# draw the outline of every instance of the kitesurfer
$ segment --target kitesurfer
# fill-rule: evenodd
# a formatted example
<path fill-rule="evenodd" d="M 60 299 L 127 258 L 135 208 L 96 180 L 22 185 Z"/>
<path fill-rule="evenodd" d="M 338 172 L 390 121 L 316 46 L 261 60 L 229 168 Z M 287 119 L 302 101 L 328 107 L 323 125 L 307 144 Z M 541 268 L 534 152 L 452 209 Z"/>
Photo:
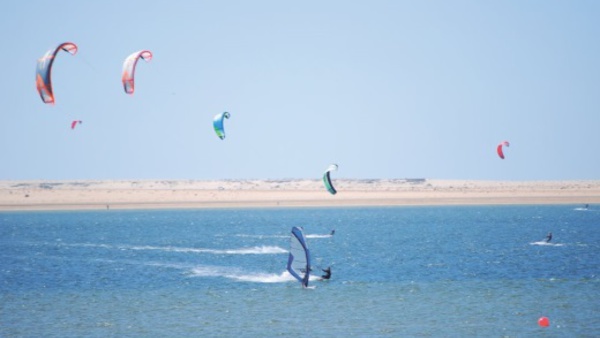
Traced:
<path fill-rule="evenodd" d="M 330 234 L 330 236 L 333 236 L 335 233 L 335 229 L 333 229 Z"/>
<path fill-rule="evenodd" d="M 549 232 L 547 236 L 546 237 L 546 242 L 549 243 L 552 239 L 552 232 Z"/>
<path fill-rule="evenodd" d="M 322 269 L 322 270 L 325 274 L 320 277 L 324 280 L 326 280 L 330 279 L 331 275 L 331 268 L 329 267 L 325 268 L 327 269 Z"/>

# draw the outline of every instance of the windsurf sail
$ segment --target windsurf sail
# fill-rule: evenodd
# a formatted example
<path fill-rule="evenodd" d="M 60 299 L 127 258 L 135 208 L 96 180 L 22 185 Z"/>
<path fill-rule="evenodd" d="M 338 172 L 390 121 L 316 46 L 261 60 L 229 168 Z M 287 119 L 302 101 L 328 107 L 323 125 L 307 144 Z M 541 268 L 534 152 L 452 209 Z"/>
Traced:
<path fill-rule="evenodd" d="M 287 267 L 287 271 L 302 284 L 303 287 L 307 287 L 309 279 L 311 267 L 310 262 L 310 253 L 301 227 L 293 227 L 291 232 L 290 249 Z"/>

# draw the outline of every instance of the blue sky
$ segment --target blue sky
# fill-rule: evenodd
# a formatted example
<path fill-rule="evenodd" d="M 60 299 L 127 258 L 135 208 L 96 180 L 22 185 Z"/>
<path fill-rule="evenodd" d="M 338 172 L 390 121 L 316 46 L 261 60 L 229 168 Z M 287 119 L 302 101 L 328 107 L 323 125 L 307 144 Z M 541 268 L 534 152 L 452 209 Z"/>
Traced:
<path fill-rule="evenodd" d="M 0 180 L 53 179 L 260 179 L 319 178 L 330 163 L 340 164 L 335 178 L 401 178 L 517 180 L 600 179 L 600 1 L 308 1 L 300 2 L 266 1 L 11 1 L 4 4 L 0 16 L 0 34 L 4 47 L 0 59 L 4 69 L 0 89 L 3 105 L 0 115 Z M 48 50 L 67 40 L 79 46 L 77 55 L 59 54 L 52 73 L 56 105 L 43 104 L 35 89 L 35 62 Z M 135 95 L 125 95 L 120 79 L 122 63 L 129 54 L 142 49 L 153 51 L 153 61 L 137 65 Z M 226 110 L 232 115 L 225 123 L 227 138 L 221 142 L 212 129 L 212 117 Z M 511 141 L 504 160 L 499 159 L 494 148 L 504 140 Z M 70 129 L 71 120 L 84 121 L 74 130 Z"/>

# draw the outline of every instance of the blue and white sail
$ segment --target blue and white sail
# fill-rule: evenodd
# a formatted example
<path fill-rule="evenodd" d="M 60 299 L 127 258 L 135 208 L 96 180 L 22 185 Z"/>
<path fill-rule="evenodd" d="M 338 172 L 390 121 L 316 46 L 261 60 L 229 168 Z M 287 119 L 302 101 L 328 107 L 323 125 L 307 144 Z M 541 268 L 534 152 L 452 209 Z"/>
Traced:
<path fill-rule="evenodd" d="M 215 132 L 222 141 L 225 137 L 225 132 L 223 123 L 224 119 L 229 119 L 231 115 L 227 112 L 223 112 L 223 113 L 218 114 L 214 117 L 213 121 L 213 125 Z"/>
<path fill-rule="evenodd" d="M 307 287 L 310 275 L 311 266 L 310 263 L 310 253 L 301 227 L 293 227 L 291 232 L 290 249 L 287 267 L 287 271 L 301 283 L 303 287 Z"/>

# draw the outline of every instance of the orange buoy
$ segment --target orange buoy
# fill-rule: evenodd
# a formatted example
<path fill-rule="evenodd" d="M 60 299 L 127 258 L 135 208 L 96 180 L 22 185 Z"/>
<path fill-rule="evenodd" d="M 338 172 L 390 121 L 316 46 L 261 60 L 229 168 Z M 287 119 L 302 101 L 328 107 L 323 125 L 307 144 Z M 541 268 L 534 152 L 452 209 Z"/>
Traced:
<path fill-rule="evenodd" d="M 548 327 L 550 324 L 549 319 L 546 317 L 540 317 L 538 321 L 538 324 L 542 327 Z"/>

